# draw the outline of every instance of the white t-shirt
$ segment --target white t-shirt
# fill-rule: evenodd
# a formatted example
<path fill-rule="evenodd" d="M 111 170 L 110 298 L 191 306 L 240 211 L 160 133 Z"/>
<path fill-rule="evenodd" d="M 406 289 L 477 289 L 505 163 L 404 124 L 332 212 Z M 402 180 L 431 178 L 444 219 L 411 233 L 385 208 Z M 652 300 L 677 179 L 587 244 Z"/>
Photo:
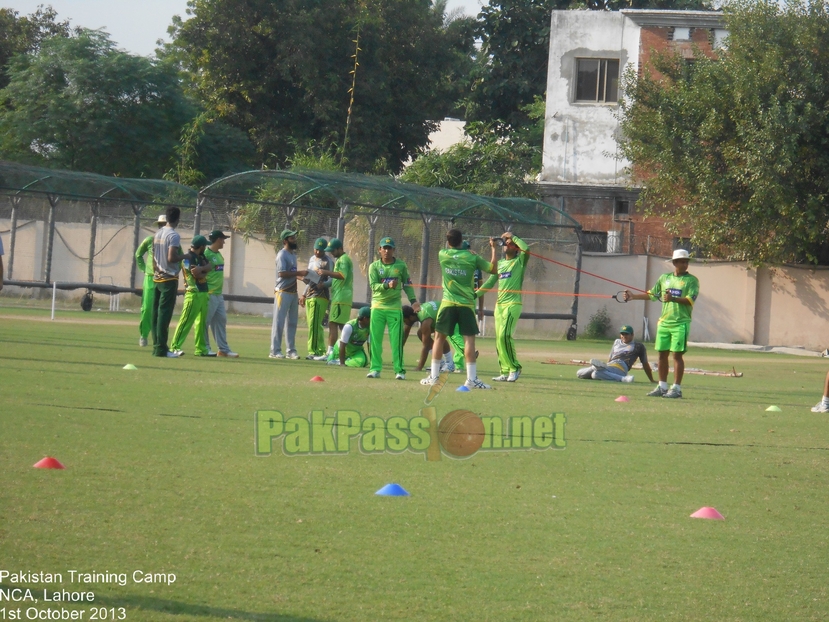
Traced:
<path fill-rule="evenodd" d="M 353 331 L 353 328 L 351 324 L 347 323 L 342 327 L 340 341 L 342 343 L 348 344 Z"/>

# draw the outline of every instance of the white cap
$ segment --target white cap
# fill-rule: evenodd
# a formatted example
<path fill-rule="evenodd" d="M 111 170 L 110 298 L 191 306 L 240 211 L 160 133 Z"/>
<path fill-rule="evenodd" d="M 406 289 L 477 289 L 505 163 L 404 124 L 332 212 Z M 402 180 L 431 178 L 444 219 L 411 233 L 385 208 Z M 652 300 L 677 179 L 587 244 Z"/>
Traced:
<path fill-rule="evenodd" d="M 672 262 L 679 259 L 683 259 L 690 260 L 689 252 L 684 249 L 677 249 L 673 251 Z"/>
<path fill-rule="evenodd" d="M 164 214 L 160 214 L 162 215 L 159 215 L 156 222 L 162 224 L 166 224 L 167 222 L 166 215 Z"/>

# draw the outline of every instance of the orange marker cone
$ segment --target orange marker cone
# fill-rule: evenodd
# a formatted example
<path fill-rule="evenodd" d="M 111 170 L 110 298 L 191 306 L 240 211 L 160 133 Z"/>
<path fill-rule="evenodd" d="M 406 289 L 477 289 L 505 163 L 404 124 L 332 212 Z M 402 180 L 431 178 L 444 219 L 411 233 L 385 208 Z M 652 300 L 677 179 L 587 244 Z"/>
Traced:
<path fill-rule="evenodd" d="M 34 464 L 34 468 L 51 469 L 65 469 L 64 465 L 56 459 L 52 457 L 47 456 L 38 462 Z"/>
<path fill-rule="evenodd" d="M 725 517 L 721 514 L 713 507 L 702 507 L 697 511 L 689 516 L 695 518 L 699 518 L 717 520 L 725 520 Z"/>
<path fill-rule="evenodd" d="M 324 379 L 320 376 L 313 376 L 310 381 L 313 382 L 324 382 Z"/>

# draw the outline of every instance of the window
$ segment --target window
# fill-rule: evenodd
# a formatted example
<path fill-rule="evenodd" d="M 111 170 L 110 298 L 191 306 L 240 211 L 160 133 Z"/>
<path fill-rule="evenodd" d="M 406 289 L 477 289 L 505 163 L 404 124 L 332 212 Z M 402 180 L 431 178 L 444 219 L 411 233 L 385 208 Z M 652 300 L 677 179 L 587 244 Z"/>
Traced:
<path fill-rule="evenodd" d="M 594 252 L 605 253 L 607 249 L 608 236 L 607 232 L 591 231 L 582 231 L 582 250 L 585 252 Z"/>
<path fill-rule="evenodd" d="M 576 101 L 587 102 L 618 102 L 619 69 L 620 61 L 613 59 L 577 59 L 577 68 Z"/>
<path fill-rule="evenodd" d="M 625 200 L 616 199 L 614 206 L 614 220 L 618 221 L 622 221 L 629 220 L 630 214 L 630 205 L 629 201 Z"/>

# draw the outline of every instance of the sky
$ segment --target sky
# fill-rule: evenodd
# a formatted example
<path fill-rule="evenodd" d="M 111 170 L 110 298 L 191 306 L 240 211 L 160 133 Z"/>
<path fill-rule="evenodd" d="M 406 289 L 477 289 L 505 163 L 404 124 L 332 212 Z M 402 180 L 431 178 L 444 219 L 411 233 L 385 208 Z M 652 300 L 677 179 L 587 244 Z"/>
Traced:
<path fill-rule="evenodd" d="M 57 13 L 59 22 L 69 18 L 71 26 L 79 26 L 91 29 L 101 28 L 110 34 L 110 38 L 121 48 L 133 54 L 148 56 L 154 54 L 157 39 L 167 39 L 167 29 L 174 14 L 186 18 L 187 0 L 0 0 L 0 7 L 13 9 L 21 15 L 27 15 L 36 12 L 38 5 L 51 5 Z M 447 10 L 461 9 L 466 15 L 475 16 L 479 12 L 482 0 L 448 0 Z"/>

